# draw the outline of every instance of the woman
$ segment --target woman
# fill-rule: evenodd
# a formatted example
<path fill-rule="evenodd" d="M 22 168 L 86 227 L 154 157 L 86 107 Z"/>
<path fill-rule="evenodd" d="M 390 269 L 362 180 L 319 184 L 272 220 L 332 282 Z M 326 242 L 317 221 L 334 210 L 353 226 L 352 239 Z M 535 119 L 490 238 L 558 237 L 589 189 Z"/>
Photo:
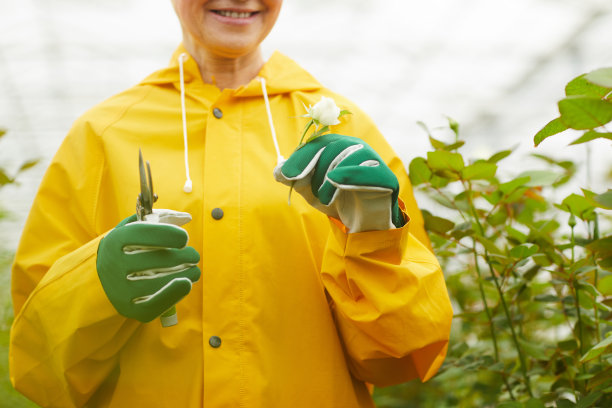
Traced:
<path fill-rule="evenodd" d="M 404 167 L 367 116 L 349 101 L 329 91 L 287 57 L 276 53 L 264 64 L 259 45 L 274 25 L 282 0 L 172 0 L 183 30 L 183 40 L 167 68 L 157 71 L 136 86 L 94 107 L 75 123 L 46 172 L 28 219 L 15 260 L 12 279 L 15 320 L 11 334 L 10 357 L 11 380 L 17 389 L 42 406 L 253 407 L 373 407 L 367 383 L 383 386 L 435 375 L 445 356 L 452 313 L 439 265 L 432 254 Z M 294 152 L 286 162 L 279 157 L 296 149 L 303 125 L 304 106 L 313 106 L 324 97 L 333 98 L 341 108 L 352 112 L 332 128 L 337 134 L 324 136 Z M 138 222 L 133 214 L 136 194 L 140 191 L 136 157 L 140 148 L 150 163 L 159 207 L 173 209 L 159 214 L 160 222 Z M 156 318 L 176 302 L 178 324 L 163 328 Z M 287 203 L 288 186 L 300 194 Z"/>

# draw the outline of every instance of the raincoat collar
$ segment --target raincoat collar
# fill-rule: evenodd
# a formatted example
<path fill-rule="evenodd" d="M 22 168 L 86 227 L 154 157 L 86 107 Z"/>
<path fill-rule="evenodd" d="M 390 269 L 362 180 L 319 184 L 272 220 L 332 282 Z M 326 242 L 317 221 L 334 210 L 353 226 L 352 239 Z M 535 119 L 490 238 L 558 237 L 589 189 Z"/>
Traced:
<path fill-rule="evenodd" d="M 291 59 L 276 50 L 262 68 L 258 76 L 266 80 L 268 95 L 273 95 L 287 93 L 294 91 L 314 91 L 323 87 L 318 81 Z M 176 49 L 167 68 L 158 71 L 143 80 L 141 84 L 152 84 L 157 85 L 172 84 L 179 90 L 180 84 L 178 56 L 186 52 L 189 57 L 184 61 L 184 81 L 189 86 L 213 86 L 203 82 L 196 62 L 187 52 L 182 43 Z M 263 96 L 260 82 L 255 78 L 247 84 L 231 91 L 234 97 L 244 97 Z"/>

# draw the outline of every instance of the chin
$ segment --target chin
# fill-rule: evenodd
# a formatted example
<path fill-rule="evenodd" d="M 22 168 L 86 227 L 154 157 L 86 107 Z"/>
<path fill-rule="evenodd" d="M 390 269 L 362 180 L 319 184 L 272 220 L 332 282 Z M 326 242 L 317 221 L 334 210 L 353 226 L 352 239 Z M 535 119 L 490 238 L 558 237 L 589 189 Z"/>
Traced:
<path fill-rule="evenodd" d="M 247 44 L 239 43 L 224 43 L 222 47 L 211 47 L 210 50 L 216 55 L 220 57 L 227 58 L 232 58 L 234 59 L 249 55 L 258 50 L 260 45 Z"/>

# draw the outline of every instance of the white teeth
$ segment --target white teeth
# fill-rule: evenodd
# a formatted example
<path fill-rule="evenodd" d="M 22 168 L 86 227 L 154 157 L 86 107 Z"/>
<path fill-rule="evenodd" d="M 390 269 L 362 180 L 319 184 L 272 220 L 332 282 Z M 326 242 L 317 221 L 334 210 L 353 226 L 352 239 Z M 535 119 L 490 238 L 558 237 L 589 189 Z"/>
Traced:
<path fill-rule="evenodd" d="M 229 11 L 220 10 L 216 12 L 221 15 L 226 17 L 237 18 L 247 18 L 251 16 L 251 13 L 247 12 L 243 12 Z"/>

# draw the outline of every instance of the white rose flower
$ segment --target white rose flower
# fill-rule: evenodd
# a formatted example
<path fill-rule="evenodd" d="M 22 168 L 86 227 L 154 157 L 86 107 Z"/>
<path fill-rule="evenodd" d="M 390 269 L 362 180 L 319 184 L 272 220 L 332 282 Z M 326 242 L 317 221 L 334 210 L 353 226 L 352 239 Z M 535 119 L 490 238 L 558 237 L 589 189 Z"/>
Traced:
<path fill-rule="evenodd" d="M 326 126 L 335 125 L 340 123 L 339 118 L 341 110 L 335 103 L 334 99 L 323 96 L 319 102 L 312 107 L 308 109 L 308 116 L 321 124 L 321 125 Z"/>

